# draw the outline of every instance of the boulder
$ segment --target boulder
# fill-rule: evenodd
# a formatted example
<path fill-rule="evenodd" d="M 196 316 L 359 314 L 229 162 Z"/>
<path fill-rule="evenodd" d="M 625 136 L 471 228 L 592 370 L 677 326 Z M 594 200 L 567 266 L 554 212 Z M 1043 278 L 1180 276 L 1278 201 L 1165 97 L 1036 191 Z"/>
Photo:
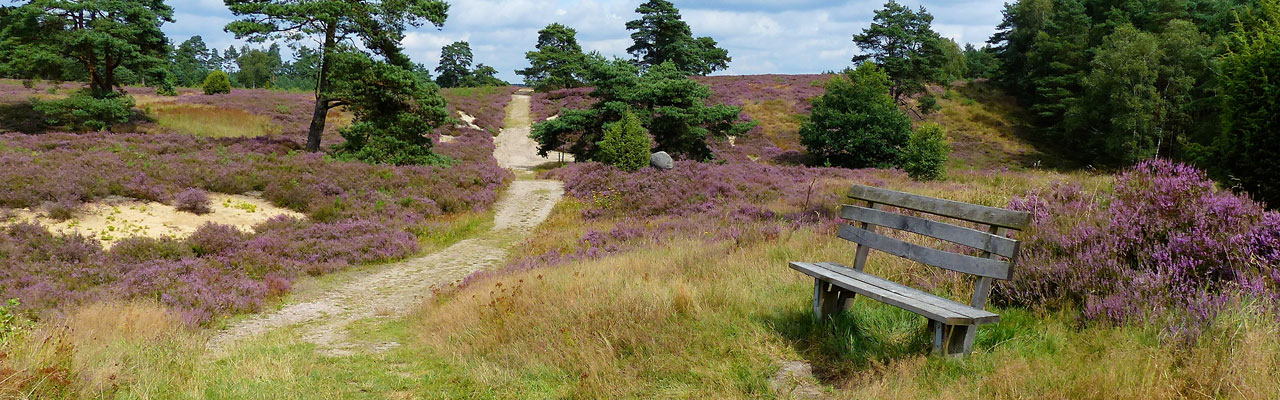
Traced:
<path fill-rule="evenodd" d="M 650 157 L 650 165 L 655 168 L 662 170 L 668 170 L 674 168 L 674 161 L 670 155 L 663 151 L 653 153 Z"/>

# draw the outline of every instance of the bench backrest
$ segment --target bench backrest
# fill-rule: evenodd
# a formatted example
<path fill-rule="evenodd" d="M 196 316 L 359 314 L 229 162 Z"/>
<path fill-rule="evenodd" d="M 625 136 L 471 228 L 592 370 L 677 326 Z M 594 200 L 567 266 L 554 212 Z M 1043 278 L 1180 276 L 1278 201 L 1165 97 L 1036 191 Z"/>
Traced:
<path fill-rule="evenodd" d="M 844 219 L 860 223 L 860 228 L 849 224 L 842 224 L 838 233 L 840 237 L 858 244 L 853 267 L 862 271 L 870 248 L 932 266 L 974 275 L 980 277 L 973 301 L 974 307 L 982 307 L 992 284 L 991 279 L 1010 279 L 1019 249 L 1019 242 L 1006 237 L 1009 230 L 1024 230 L 1032 218 L 1029 213 L 989 207 L 854 184 L 847 196 L 854 200 L 867 202 L 867 206 L 843 205 L 840 216 Z M 876 233 L 877 226 L 906 231 L 981 250 L 982 258 L 918 245 Z M 884 206 L 916 211 L 975 223 L 989 227 L 985 232 L 967 227 L 886 211 Z"/>

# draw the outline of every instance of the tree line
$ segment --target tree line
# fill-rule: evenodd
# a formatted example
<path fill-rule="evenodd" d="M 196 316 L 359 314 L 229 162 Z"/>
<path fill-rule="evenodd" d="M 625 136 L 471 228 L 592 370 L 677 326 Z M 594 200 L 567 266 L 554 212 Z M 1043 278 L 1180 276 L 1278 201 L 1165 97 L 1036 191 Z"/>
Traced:
<path fill-rule="evenodd" d="M 1280 8 L 1276 0 L 1170 0 L 1131 2 L 1103 0 L 1022 0 L 1006 5 L 998 32 L 991 38 L 996 66 L 994 79 L 1033 111 L 1046 139 L 1068 146 L 1082 162 L 1103 166 L 1121 166 L 1152 158 L 1172 158 L 1192 162 L 1210 171 L 1228 186 L 1240 187 L 1273 204 L 1280 202 L 1280 174 L 1274 167 L 1280 147 L 1277 137 L 1277 83 L 1272 77 L 1280 68 Z"/>

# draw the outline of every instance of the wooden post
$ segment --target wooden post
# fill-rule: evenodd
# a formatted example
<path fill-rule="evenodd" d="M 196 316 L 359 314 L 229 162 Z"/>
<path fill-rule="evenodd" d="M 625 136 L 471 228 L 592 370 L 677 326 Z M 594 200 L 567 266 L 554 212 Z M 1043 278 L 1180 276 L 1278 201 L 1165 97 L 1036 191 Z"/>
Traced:
<path fill-rule="evenodd" d="M 973 332 L 976 331 L 976 325 L 944 325 L 944 331 L 945 353 L 947 356 L 958 357 L 967 354 L 970 350 L 966 342 Z"/>
<path fill-rule="evenodd" d="M 994 280 L 989 277 L 979 277 L 975 286 L 971 304 L 974 308 L 985 309 L 985 304 L 992 289 Z M 976 326 L 972 326 L 967 329 L 964 335 L 962 351 L 966 354 L 971 351 L 976 335 Z M 1007 228 L 1002 228 L 995 226 L 991 226 L 988 231 L 989 233 L 1002 236 L 1008 232 Z M 999 259 L 999 256 L 988 252 L 984 252 L 983 257 L 994 259 Z"/>
<path fill-rule="evenodd" d="M 856 247 L 854 262 L 851 268 L 860 271 L 864 269 L 869 253 L 870 247 L 860 244 L 859 243 Z M 862 222 L 860 227 L 863 229 L 875 233 L 877 226 L 871 224 L 866 222 Z M 879 210 L 882 206 L 873 202 L 868 202 L 868 208 Z"/>
<path fill-rule="evenodd" d="M 870 251 L 870 246 L 859 244 L 856 247 L 854 261 L 852 269 L 859 271 L 863 271 Z M 877 226 L 864 222 L 859 225 L 863 229 L 875 233 Z M 842 308 L 849 305 L 856 296 L 856 293 L 850 292 L 847 299 L 841 304 Z M 882 206 L 873 202 L 868 202 L 867 207 L 873 209 L 881 209 Z"/>
<path fill-rule="evenodd" d="M 830 316 L 843 310 L 852 292 L 847 292 L 820 279 L 815 278 L 813 307 L 814 311 L 815 319 L 820 322 L 827 319 Z"/>

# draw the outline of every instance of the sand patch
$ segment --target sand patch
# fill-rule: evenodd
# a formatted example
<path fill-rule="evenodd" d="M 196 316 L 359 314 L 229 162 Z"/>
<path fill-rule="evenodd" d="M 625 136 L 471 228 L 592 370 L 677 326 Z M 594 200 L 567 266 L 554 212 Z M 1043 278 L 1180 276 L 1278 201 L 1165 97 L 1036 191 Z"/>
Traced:
<path fill-rule="evenodd" d="M 466 127 L 469 127 L 473 129 L 483 131 L 484 129 L 474 123 L 476 117 L 470 115 L 458 109 L 459 118 L 464 122 Z"/>
<path fill-rule="evenodd" d="M 167 237 L 182 238 L 192 233 L 200 226 L 208 222 L 234 226 L 241 230 L 251 232 L 254 225 L 279 215 L 305 218 L 304 214 L 275 206 L 263 199 L 251 196 L 209 193 L 211 213 L 200 215 L 178 210 L 166 204 L 123 198 L 113 198 L 94 203 L 87 203 L 75 212 L 72 218 L 62 221 L 51 220 L 44 213 L 31 209 L 15 210 L 9 222 L 33 222 L 47 227 L 51 232 L 63 234 L 77 233 L 100 240 L 106 248 L 123 239 L 138 236 L 158 238 Z"/>

